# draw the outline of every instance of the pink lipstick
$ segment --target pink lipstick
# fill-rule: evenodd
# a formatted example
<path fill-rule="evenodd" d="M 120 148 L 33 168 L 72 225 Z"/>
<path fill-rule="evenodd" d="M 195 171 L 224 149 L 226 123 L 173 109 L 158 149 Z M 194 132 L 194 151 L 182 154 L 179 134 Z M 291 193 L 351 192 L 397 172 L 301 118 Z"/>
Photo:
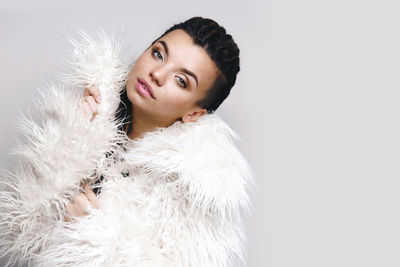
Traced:
<path fill-rule="evenodd" d="M 138 83 L 137 81 L 136 87 L 141 94 L 145 96 L 150 97 L 154 99 L 155 99 L 151 86 L 143 79 L 138 78 Z"/>

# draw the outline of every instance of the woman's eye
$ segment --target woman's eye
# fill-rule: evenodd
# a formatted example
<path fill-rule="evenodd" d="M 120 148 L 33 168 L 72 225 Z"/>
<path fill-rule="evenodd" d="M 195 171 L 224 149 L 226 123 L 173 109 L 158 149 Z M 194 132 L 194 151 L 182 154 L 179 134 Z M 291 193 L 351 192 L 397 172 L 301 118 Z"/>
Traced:
<path fill-rule="evenodd" d="M 160 60 L 163 60 L 162 54 L 156 49 L 152 49 L 154 50 L 152 52 L 155 57 Z"/>
<path fill-rule="evenodd" d="M 178 84 L 184 88 L 188 87 L 187 86 L 186 82 L 181 78 L 179 76 L 175 76 L 177 77 Z"/>

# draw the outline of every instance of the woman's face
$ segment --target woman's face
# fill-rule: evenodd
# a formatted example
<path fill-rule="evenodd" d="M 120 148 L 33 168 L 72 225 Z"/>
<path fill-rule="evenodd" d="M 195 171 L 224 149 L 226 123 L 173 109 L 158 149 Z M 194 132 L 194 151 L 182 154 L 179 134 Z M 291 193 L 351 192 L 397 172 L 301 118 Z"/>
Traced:
<path fill-rule="evenodd" d="M 196 102 L 204 97 L 207 91 L 213 84 L 217 76 L 218 68 L 203 48 L 194 44 L 190 36 L 184 31 L 179 29 L 170 32 L 158 40 L 139 57 L 130 71 L 126 86 L 128 98 L 132 103 L 134 116 L 140 116 L 141 119 L 160 126 L 167 126 L 180 119 L 185 122 L 190 121 L 194 121 L 207 111 L 195 105 Z"/>

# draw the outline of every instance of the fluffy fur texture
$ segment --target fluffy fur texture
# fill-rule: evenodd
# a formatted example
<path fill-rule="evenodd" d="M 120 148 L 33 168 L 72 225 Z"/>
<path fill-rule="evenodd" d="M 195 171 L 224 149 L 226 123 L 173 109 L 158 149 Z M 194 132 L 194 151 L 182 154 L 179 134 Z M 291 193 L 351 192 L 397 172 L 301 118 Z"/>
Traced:
<path fill-rule="evenodd" d="M 233 143 L 239 137 L 216 114 L 206 114 L 196 122 L 183 123 L 179 121 L 166 128 L 160 128 L 132 141 L 123 133 L 119 131 L 114 115 L 119 102 L 119 94 L 125 84 L 129 67 L 119 57 L 120 41 L 111 38 L 101 31 L 95 38 L 82 33 L 82 42 L 71 41 L 74 47 L 72 65 L 75 71 L 72 75 L 65 77 L 66 85 L 50 87 L 46 92 L 42 92 L 42 103 L 36 106 L 41 112 L 42 123 L 38 124 L 25 117 L 20 118 L 25 141 L 15 152 L 18 159 L 12 171 L 3 171 L 1 176 L 0 207 L 0 221 L 1 255 L 9 258 L 9 265 L 26 261 L 32 266 L 141 266 L 200 266 L 221 267 L 232 266 L 237 262 L 244 264 L 244 251 L 245 237 L 241 229 L 241 212 L 249 207 L 248 190 L 252 183 L 252 177 L 248 165 Z M 66 206 L 81 189 L 82 180 L 91 181 L 96 179 L 103 174 L 102 189 L 98 197 L 100 209 L 90 209 L 87 216 L 73 218 L 73 222 L 65 222 Z M 78 106 L 83 88 L 88 85 L 95 85 L 100 88 L 103 100 L 100 112 L 91 123 Z M 112 150 L 112 155 L 106 156 Z"/>

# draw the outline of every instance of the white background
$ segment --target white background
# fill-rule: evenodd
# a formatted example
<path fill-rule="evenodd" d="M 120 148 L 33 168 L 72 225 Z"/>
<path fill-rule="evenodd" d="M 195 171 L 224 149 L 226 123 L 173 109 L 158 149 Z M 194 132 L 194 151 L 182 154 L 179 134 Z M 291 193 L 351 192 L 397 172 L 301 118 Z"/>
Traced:
<path fill-rule="evenodd" d="M 32 100 L 37 94 L 35 88 L 57 81 L 56 74 L 65 70 L 61 61 L 68 58 L 69 47 L 64 38 L 75 34 L 78 26 L 86 29 L 99 27 L 125 33 L 129 50 L 124 51 L 127 59 L 132 60 L 165 30 L 174 24 L 196 15 L 212 18 L 224 26 L 237 42 L 241 50 L 241 69 L 237 82 L 230 95 L 217 112 L 243 139 L 239 147 L 252 166 L 257 182 L 256 190 L 251 194 L 254 209 L 246 219 L 248 239 L 248 266 L 252 267 L 391 266 L 400 266 L 399 164 L 400 156 L 399 98 L 400 44 L 400 6 L 397 1 L 358 1 L 354 0 L 318 1 L 271 0 L 267 1 L 218 1 L 214 0 L 190 1 L 72 1 L 1 1 L 0 6 L 0 136 L 0 168 L 8 168 L 11 157 L 8 153 L 16 142 L 16 114 L 34 114 Z"/>

